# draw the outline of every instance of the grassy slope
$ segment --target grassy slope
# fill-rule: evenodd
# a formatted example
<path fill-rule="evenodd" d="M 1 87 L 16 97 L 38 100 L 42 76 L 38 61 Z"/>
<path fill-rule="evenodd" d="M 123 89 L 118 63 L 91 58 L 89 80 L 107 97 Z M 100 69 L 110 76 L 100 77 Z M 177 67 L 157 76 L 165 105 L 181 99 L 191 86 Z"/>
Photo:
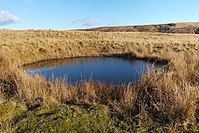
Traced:
<path fill-rule="evenodd" d="M 128 26 L 123 26 L 105 27 L 101 27 L 89 29 L 83 29 L 83 31 L 94 31 L 111 32 L 158 32 L 162 33 L 166 32 L 169 33 L 170 32 L 175 33 L 180 33 L 195 34 L 195 33 L 199 34 L 199 32 L 195 29 L 198 29 L 199 27 L 199 23 L 197 22 L 193 22 L 195 23 L 178 23 L 164 24 L 150 25 L 146 25 Z"/>
<path fill-rule="evenodd" d="M 112 101 L 108 105 L 117 112 L 116 115 L 123 116 L 130 119 L 138 103 L 143 102 L 143 105 L 139 106 L 140 112 L 139 116 L 141 121 L 145 123 L 148 127 L 143 128 L 148 130 L 154 123 L 155 119 L 163 117 L 171 119 L 171 121 L 183 118 L 183 123 L 190 119 L 194 119 L 196 107 L 195 99 L 197 98 L 198 86 L 192 86 L 186 85 L 198 80 L 198 70 L 195 65 L 191 60 L 198 60 L 199 54 L 199 39 L 198 35 L 176 34 L 144 33 L 121 33 L 117 32 L 113 33 L 93 32 L 69 31 L 12 31 L 2 30 L 0 33 L 0 61 L 1 63 L 0 70 L 2 70 L 0 74 L 1 78 L 7 80 L 17 88 L 17 93 L 21 103 L 11 102 L 0 104 L 1 111 L 0 122 L 1 131 L 9 131 L 16 130 L 21 131 L 28 128 L 33 131 L 39 126 L 47 126 L 44 130 L 57 130 L 55 126 L 48 127 L 47 123 L 52 124 L 56 124 L 57 116 L 63 113 L 63 125 L 75 130 L 65 119 L 73 120 L 74 119 L 78 121 L 72 124 L 77 125 L 85 131 L 90 130 L 92 126 L 96 127 L 95 131 L 102 129 L 100 126 L 105 125 L 111 127 L 103 130 L 129 130 L 128 124 L 122 122 L 120 117 L 119 122 L 108 114 L 106 110 L 104 115 L 105 105 L 99 111 L 103 118 L 94 113 L 88 111 L 88 108 L 83 108 L 80 106 L 58 105 L 61 103 L 75 99 L 78 101 L 86 101 L 90 103 L 95 103 L 94 108 L 102 106 L 97 104 L 104 104 Z M 174 72 L 163 74 L 163 76 L 155 76 L 143 78 L 138 86 L 127 87 L 130 92 L 121 91 L 117 92 L 114 87 L 104 87 L 100 84 L 95 86 L 91 84 L 86 85 L 82 92 L 70 92 L 70 87 L 57 83 L 50 84 L 43 79 L 39 78 L 31 78 L 24 75 L 21 70 L 12 69 L 13 64 L 25 64 L 35 62 L 42 60 L 82 56 L 97 56 L 124 53 L 131 52 L 139 57 L 157 57 L 161 59 L 171 59 L 171 62 L 174 66 Z M 43 111 L 42 107 L 31 109 L 27 109 L 27 101 L 34 102 L 34 99 L 43 97 L 45 102 L 53 103 L 50 98 L 56 99 L 56 107 L 45 110 L 43 114 L 37 112 Z M 165 103 L 161 95 L 165 96 L 168 92 L 168 98 L 171 97 L 173 102 Z M 80 119 L 66 114 L 72 110 L 79 115 Z M 48 113 L 55 113 L 56 120 L 47 119 Z M 158 103 L 154 105 L 148 105 L 147 99 Z M 199 129 L 198 125 L 194 125 L 191 130 L 198 131 Z M 82 119 L 87 119 L 88 125 L 81 124 Z M 112 99 L 119 94 L 121 96 L 118 101 Z M 155 89 L 155 92 L 149 91 L 145 95 L 146 89 Z M 46 121 L 42 125 L 38 125 L 37 121 Z M 30 119 L 20 119 L 25 116 L 30 116 Z M 174 109 L 170 111 L 167 109 L 174 105 Z M 193 95 L 192 89 L 197 91 Z M 5 121 L 7 121 L 7 125 L 2 125 Z M 14 128 L 10 125 L 14 121 Z M 13 62 L 7 64 L 5 60 L 10 60 L 7 62 Z M 143 130 L 139 126 L 137 130 Z M 92 97 L 96 98 L 98 100 L 93 100 Z M 24 99 L 25 104 L 20 100 Z M 75 95 L 70 97 L 68 94 Z M 124 121 L 128 123 L 129 119 Z M 33 124 L 27 125 L 33 121 Z M 160 77 L 164 78 L 159 81 Z M 44 107 L 48 105 L 44 103 Z M 150 113 L 142 113 L 148 111 Z M 184 58 L 191 58 L 186 60 Z M 158 111 L 156 109 L 163 109 Z M 157 114 L 152 113 L 155 111 Z M 159 130 L 165 130 L 160 128 Z M 146 110 L 142 108 L 147 108 Z"/>

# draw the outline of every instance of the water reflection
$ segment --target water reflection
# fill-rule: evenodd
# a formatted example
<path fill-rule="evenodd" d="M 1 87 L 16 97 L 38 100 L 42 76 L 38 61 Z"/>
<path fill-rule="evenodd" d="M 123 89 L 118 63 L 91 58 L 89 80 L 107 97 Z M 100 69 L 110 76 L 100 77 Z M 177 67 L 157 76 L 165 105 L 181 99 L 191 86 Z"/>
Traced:
<path fill-rule="evenodd" d="M 133 83 L 139 80 L 140 76 L 144 73 L 146 72 L 147 66 L 151 68 L 154 62 L 150 62 L 143 60 L 133 60 L 121 58 L 105 57 L 101 58 L 72 58 L 68 59 L 58 60 L 45 61 L 33 64 L 25 67 L 26 72 L 31 75 L 33 75 L 37 73 L 39 73 L 47 78 L 47 80 L 54 78 L 62 79 L 67 77 L 67 80 L 69 84 L 73 84 L 80 81 L 85 80 L 91 80 L 109 83 L 114 84 L 124 84 Z M 157 62 L 154 64 L 155 68 L 159 68 L 163 66 L 165 64 L 157 63 Z"/>

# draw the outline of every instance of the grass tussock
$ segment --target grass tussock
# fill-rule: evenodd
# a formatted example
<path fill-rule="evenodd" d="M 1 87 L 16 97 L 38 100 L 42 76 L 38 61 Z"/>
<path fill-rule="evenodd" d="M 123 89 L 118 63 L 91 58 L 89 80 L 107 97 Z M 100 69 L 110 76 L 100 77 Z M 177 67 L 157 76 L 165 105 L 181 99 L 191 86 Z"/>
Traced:
<path fill-rule="evenodd" d="M 0 45 L 0 114 L 0 132 L 6 132 L 17 131 L 21 132 L 25 130 L 30 131 L 36 131 L 37 126 L 42 126 L 41 131 L 45 131 L 45 127 L 49 132 L 58 130 L 55 125 L 58 119 L 67 129 L 58 128 L 64 132 L 68 129 L 75 130 L 66 120 L 78 120 L 77 124 L 72 122 L 76 127 L 81 127 L 82 131 L 91 131 L 89 125 L 93 125 L 96 129 L 92 128 L 92 132 L 114 131 L 123 132 L 121 131 L 132 132 L 148 132 L 152 131 L 159 132 L 180 132 L 184 131 L 199 132 L 199 71 L 198 44 L 197 35 L 191 35 L 147 33 L 110 33 L 63 31 L 1 31 L 0 38 L 4 40 Z M 31 77 L 24 73 L 24 69 L 20 66 L 23 64 L 47 59 L 51 59 L 82 56 L 109 56 L 113 54 L 119 55 L 122 53 L 131 53 L 127 55 L 134 58 L 168 61 L 168 67 L 161 70 L 151 70 L 139 80 L 136 84 L 122 85 L 112 85 L 96 82 L 84 82 L 74 85 L 68 85 L 64 80 L 56 80 L 48 81 L 43 77 L 39 76 Z M 81 124 L 81 120 L 77 118 L 80 118 L 87 120 L 88 125 Z M 79 117 L 65 114 L 72 112 Z M 37 121 L 45 121 L 46 124 L 38 124 Z M 12 39 L 7 39 L 8 35 Z M 85 105 L 89 105 L 89 110 Z M 29 126 L 28 123 L 34 123 Z M 50 125 L 54 126 L 48 127 Z"/>
<path fill-rule="evenodd" d="M 157 128 L 166 126 L 170 129 L 175 128 L 175 130 L 184 130 L 191 127 L 196 123 L 198 123 L 198 105 L 199 93 L 198 80 L 197 82 L 198 76 L 197 72 L 198 66 L 198 61 L 194 60 L 190 62 L 193 64 L 191 65 L 186 65 L 191 60 L 184 59 L 185 63 L 169 65 L 171 66 L 170 70 L 152 70 L 142 77 L 137 84 L 125 86 L 125 85 L 118 86 L 105 84 L 97 82 L 82 82 L 81 84 L 71 85 L 66 84 L 66 82 L 57 80 L 50 81 L 46 81 L 45 78 L 39 76 L 31 77 L 26 75 L 21 68 L 13 68 L 6 69 L 2 67 L 0 68 L 1 86 L 1 95 L 9 101 L 11 99 L 24 103 L 29 110 L 31 110 L 41 106 L 51 104 L 53 103 L 59 105 L 70 105 L 97 104 L 106 105 L 109 109 L 109 115 L 116 117 L 121 121 L 123 121 L 128 125 L 126 130 L 135 130 L 132 125 L 136 123 L 144 130 L 150 130 L 151 127 Z M 197 77 L 192 77 L 191 75 L 195 75 Z"/>

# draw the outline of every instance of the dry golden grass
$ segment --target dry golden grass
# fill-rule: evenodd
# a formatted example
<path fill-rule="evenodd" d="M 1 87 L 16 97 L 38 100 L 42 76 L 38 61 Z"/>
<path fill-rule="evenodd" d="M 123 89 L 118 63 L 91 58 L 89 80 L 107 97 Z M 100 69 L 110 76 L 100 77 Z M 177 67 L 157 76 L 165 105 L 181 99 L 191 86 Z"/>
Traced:
<path fill-rule="evenodd" d="M 81 85 L 79 84 L 71 86 L 62 81 L 55 80 L 53 81 L 47 81 L 42 77 L 31 77 L 26 75 L 21 68 L 13 67 L 8 68 L 2 67 L 0 68 L 1 86 L 1 92 L 7 100 L 12 99 L 25 103 L 28 109 L 32 109 L 45 104 L 73 104 L 71 105 L 91 104 L 90 103 L 107 105 L 109 107 L 111 115 L 116 116 L 122 120 L 127 121 L 130 125 L 136 120 L 140 126 L 145 128 L 154 126 L 159 127 L 168 125 L 184 124 L 183 130 L 189 125 L 197 122 L 199 112 L 198 111 L 199 88 L 198 81 L 189 82 L 193 80 L 186 74 L 195 74 L 195 79 L 199 79 L 199 71 L 195 71 L 198 69 L 198 65 L 196 61 L 192 61 L 193 65 L 186 65 L 191 60 L 184 60 L 186 63 L 180 65 L 181 67 L 173 66 L 168 70 L 153 70 L 142 77 L 137 84 L 125 86 L 117 86 L 99 83 L 97 82 L 85 82 Z"/>
<path fill-rule="evenodd" d="M 198 121 L 199 117 L 199 45 L 199 35 L 174 34 L 138 33 L 112 33 L 69 31 L 12 31 L 2 30 L 0 33 L 0 84 L 1 98 L 8 100 L 13 99 L 25 103 L 29 109 L 45 104 L 53 103 L 60 104 L 77 104 L 88 103 L 103 104 L 108 106 L 111 114 L 132 125 L 132 121 L 137 121 L 141 127 L 148 127 L 153 126 L 157 127 L 169 124 L 171 129 L 177 131 L 179 126 L 184 124 L 184 130 L 189 124 L 193 124 Z M 167 69 L 163 70 L 154 70 L 143 76 L 137 84 L 125 86 L 116 86 L 93 82 L 85 82 L 81 85 L 79 84 L 71 86 L 62 81 L 47 81 L 42 77 L 31 77 L 25 74 L 21 65 L 43 60 L 83 56 L 100 56 L 117 54 L 128 53 L 133 57 L 142 58 L 156 58 L 160 60 L 164 59 L 169 61 L 169 65 Z"/>
<path fill-rule="evenodd" d="M 0 53 L 5 52 L 9 56 L 16 62 L 17 61 L 21 64 L 36 62 L 41 60 L 63 58 L 69 57 L 88 56 L 96 56 L 109 55 L 114 54 L 127 53 L 131 52 L 138 56 L 143 57 L 153 57 L 155 56 L 161 58 L 170 59 L 174 57 L 178 57 L 184 53 L 189 52 L 198 56 L 199 54 L 199 39 L 198 35 L 178 34 L 171 34 L 149 33 L 114 33 L 92 32 L 70 31 L 53 31 L 49 30 L 43 31 L 31 31 L 33 30 L 25 31 L 18 31 L 0 30 Z"/>

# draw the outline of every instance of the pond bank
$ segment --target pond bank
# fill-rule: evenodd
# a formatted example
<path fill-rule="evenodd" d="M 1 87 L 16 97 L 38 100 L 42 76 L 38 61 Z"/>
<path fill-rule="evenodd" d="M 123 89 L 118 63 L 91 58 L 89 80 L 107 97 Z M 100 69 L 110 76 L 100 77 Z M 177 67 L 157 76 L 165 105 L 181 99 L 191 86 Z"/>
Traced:
<path fill-rule="evenodd" d="M 4 125 L 0 125 L 0 130 L 8 132 L 9 128 L 15 131 L 21 131 L 28 128 L 28 123 L 35 120 L 30 131 L 36 131 L 35 127 L 40 126 L 37 120 L 53 124 L 60 123 L 67 125 L 65 119 L 73 120 L 66 116 L 67 112 L 74 111 L 74 115 L 78 114 L 82 118 L 86 117 L 89 123 L 93 123 L 97 129 L 93 130 L 98 132 L 101 126 L 111 129 L 121 129 L 126 132 L 133 131 L 174 131 L 178 132 L 186 130 L 196 132 L 199 130 L 198 122 L 199 114 L 198 102 L 199 96 L 199 87 L 198 83 L 199 75 L 199 64 L 198 60 L 199 52 L 199 41 L 197 35 L 164 34 L 138 33 L 110 33 L 88 32 L 60 31 L 0 31 L 0 39 L 4 41 L 0 41 L 0 75 L 1 79 L 0 90 L 0 97 L 5 98 L 5 103 L 1 104 L 0 117 L 0 123 L 8 123 Z M 31 77 L 26 75 L 20 65 L 36 62 L 43 60 L 77 57 L 96 56 L 108 56 L 114 54 L 117 56 L 128 56 L 144 58 L 156 60 L 156 58 L 169 61 L 169 71 L 153 71 L 144 75 L 137 84 L 125 86 L 112 86 L 100 83 L 86 82 L 81 88 L 79 85 L 71 86 L 61 81 L 56 81 L 48 82 L 42 77 Z M 50 113 L 55 113 L 51 116 L 57 118 L 52 121 L 45 118 Z M 88 130 L 79 120 L 78 125 L 84 131 Z M 84 104 L 95 105 L 88 108 L 83 107 Z M 47 106 L 49 107 L 47 111 L 42 109 Z M 52 125 L 51 130 L 57 130 Z M 102 110 L 95 109 L 102 106 Z M 55 104 L 57 106 L 50 106 L 51 104 Z M 23 113 L 16 113 L 17 110 Z M 71 108 L 69 105 L 76 106 Z M 108 123 L 109 120 L 114 123 Z M 27 116 L 31 116 L 24 120 Z M 59 110 L 54 110 L 58 107 Z"/>

